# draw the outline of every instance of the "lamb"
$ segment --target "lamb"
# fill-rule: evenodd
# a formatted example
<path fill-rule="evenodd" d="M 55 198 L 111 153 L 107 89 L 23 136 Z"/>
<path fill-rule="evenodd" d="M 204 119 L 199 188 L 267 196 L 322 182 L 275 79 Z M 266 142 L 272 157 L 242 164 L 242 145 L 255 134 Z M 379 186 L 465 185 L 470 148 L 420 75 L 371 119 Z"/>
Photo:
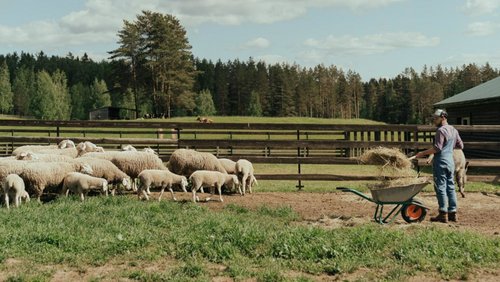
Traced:
<path fill-rule="evenodd" d="M 171 171 L 177 174 L 188 176 L 198 170 L 217 171 L 226 174 L 227 172 L 215 156 L 212 154 L 204 152 L 198 152 L 194 150 L 184 149 L 179 149 L 174 151 L 169 160 L 167 168 Z"/>
<path fill-rule="evenodd" d="M 196 120 L 201 123 L 213 123 L 213 120 L 205 117 L 202 117 L 198 116 Z"/>
<path fill-rule="evenodd" d="M 16 156 L 24 152 L 31 152 L 38 153 L 41 151 L 46 151 L 48 150 L 49 152 L 53 150 L 75 148 L 74 142 L 70 140 L 63 140 L 57 145 L 28 145 L 19 147 L 14 150 L 12 154 L 14 156 Z M 58 154 L 60 153 L 56 153 L 54 154 Z"/>
<path fill-rule="evenodd" d="M 72 161 L 78 164 L 84 164 L 89 165 L 93 172 L 92 171 L 91 175 L 98 178 L 105 178 L 110 186 L 111 194 L 114 196 L 118 185 L 122 185 L 125 189 L 130 190 L 131 188 L 131 181 L 129 176 L 121 170 L 109 160 L 89 157 L 85 156 L 83 157 L 77 158 Z"/>
<path fill-rule="evenodd" d="M 236 172 L 235 165 L 236 167 L 236 162 L 233 161 L 229 159 L 223 158 L 221 158 L 217 160 L 219 161 L 219 162 L 224 168 L 228 174 L 235 174 Z"/>
<path fill-rule="evenodd" d="M 69 191 L 79 195 L 82 202 L 86 196 L 90 190 L 99 190 L 105 193 L 106 196 L 108 196 L 108 183 L 106 179 L 100 178 L 95 177 L 77 172 L 71 172 L 66 175 L 64 179 L 63 185 L 62 194 L 66 194 L 67 198 Z"/>
<path fill-rule="evenodd" d="M 25 189 L 25 185 L 23 179 L 16 174 L 9 174 L 2 183 L 4 198 L 7 209 L 10 209 L 9 204 L 10 200 L 9 197 L 13 197 L 14 199 L 15 206 L 18 207 L 23 199 L 27 202 L 31 201 L 29 195 Z"/>
<path fill-rule="evenodd" d="M 155 152 L 152 148 L 148 147 L 146 147 L 141 151 L 149 153 L 156 155 L 158 155 L 156 151 Z"/>
<path fill-rule="evenodd" d="M 33 161 L 58 162 L 70 162 L 74 159 L 72 157 L 65 155 L 44 154 L 36 154 L 29 152 L 23 152 L 16 156 L 17 161 L 18 160 L 29 160 Z"/>
<path fill-rule="evenodd" d="M 256 180 L 254 176 L 254 169 L 252 163 L 247 160 L 243 159 L 241 159 L 236 162 L 236 170 L 240 183 L 239 190 L 240 194 L 244 196 L 246 193 L 246 188 L 248 187 L 250 193 L 252 193 L 252 183 L 254 178 L 256 183 Z"/>
<path fill-rule="evenodd" d="M 76 147 L 77 151 L 77 156 L 81 156 L 87 153 L 92 152 L 104 152 L 104 149 L 101 147 L 97 146 L 91 142 L 87 141 L 79 143 Z"/>
<path fill-rule="evenodd" d="M 192 183 L 193 203 L 200 199 L 196 196 L 196 192 L 203 187 L 208 187 L 212 188 L 213 187 L 217 188 L 219 195 L 220 201 L 223 202 L 222 196 L 221 187 L 225 184 L 229 186 L 239 185 L 238 179 L 236 175 L 231 175 L 223 173 L 216 171 L 199 170 L 190 175 L 189 179 Z M 210 198 L 205 199 L 208 201 Z"/>
<path fill-rule="evenodd" d="M 140 183 L 138 191 L 138 196 L 140 199 L 141 193 L 144 195 L 145 199 L 149 200 L 148 193 L 151 186 L 161 187 L 160 197 L 159 195 L 158 201 L 161 201 L 162 196 L 166 187 L 167 187 L 171 194 L 174 201 L 176 201 L 172 187 L 173 184 L 179 184 L 184 192 L 187 192 L 186 187 L 188 185 L 187 178 L 183 176 L 172 173 L 167 170 L 143 170 L 138 176 Z"/>
<path fill-rule="evenodd" d="M 71 172 L 81 172 L 87 174 L 92 174 L 92 168 L 86 164 L 71 163 L 63 162 L 28 162 L 21 170 L 19 175 L 24 181 L 27 187 L 35 194 L 39 202 L 43 193 L 47 187 L 51 187 L 60 188 L 66 175 Z"/>
<path fill-rule="evenodd" d="M 453 154 L 453 158 L 455 166 L 455 177 L 457 184 L 460 193 L 463 198 L 465 197 L 464 188 L 465 190 L 465 185 L 467 181 L 467 177 L 466 175 L 468 167 L 468 163 L 463 152 L 463 150 L 459 149 L 454 149 Z M 434 155 L 432 154 L 428 156 L 427 162 L 428 164 L 432 162 Z"/>
<path fill-rule="evenodd" d="M 124 151 L 137 151 L 137 149 L 131 145 L 129 144 L 127 145 L 122 145 L 121 150 Z"/>

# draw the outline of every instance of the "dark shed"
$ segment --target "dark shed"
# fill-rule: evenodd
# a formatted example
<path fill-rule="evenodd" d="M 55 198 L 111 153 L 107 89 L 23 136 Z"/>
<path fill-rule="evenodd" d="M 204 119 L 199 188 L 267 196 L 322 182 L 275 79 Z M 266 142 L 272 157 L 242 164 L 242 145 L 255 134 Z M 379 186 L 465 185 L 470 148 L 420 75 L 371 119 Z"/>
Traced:
<path fill-rule="evenodd" d="M 456 125 L 500 125 L 500 77 L 491 80 L 456 95 L 434 104 L 435 108 L 443 108 L 447 110 L 449 123 Z M 496 133 L 475 133 L 467 135 L 461 134 L 463 139 L 467 141 L 500 141 L 500 134 Z M 500 158 L 500 150 L 468 150 L 465 148 L 466 157 L 495 158 Z"/>
<path fill-rule="evenodd" d="M 134 109 L 123 108 L 117 107 L 103 107 L 90 111 L 89 114 L 89 120 L 113 120 L 126 119 L 128 120 L 137 118 L 137 111 Z"/>

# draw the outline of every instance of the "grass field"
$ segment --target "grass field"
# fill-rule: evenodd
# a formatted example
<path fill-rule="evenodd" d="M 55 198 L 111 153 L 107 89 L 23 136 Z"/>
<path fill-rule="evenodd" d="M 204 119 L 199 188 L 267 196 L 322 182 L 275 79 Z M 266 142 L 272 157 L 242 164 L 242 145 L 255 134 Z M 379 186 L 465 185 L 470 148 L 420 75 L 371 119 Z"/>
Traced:
<path fill-rule="evenodd" d="M 214 277 L 224 277 L 238 280 L 253 278 L 259 281 L 310 281 L 323 275 L 347 275 L 361 271 L 363 279 L 401 280 L 412 275 L 432 275 L 442 279 L 467 279 L 474 270 L 497 267 L 500 262 L 500 239 L 466 232 L 459 232 L 432 227 L 411 226 L 405 229 L 384 227 L 373 224 L 330 230 L 298 224 L 299 216 L 288 207 L 274 208 L 262 206 L 255 211 L 231 204 L 221 211 L 214 211 L 190 203 L 162 202 L 142 202 L 130 197 L 93 197 L 83 204 L 74 198 L 62 199 L 43 205 L 32 202 L 18 209 L 0 211 L 0 221 L 5 223 L 0 231 L 0 270 L 6 281 L 47 281 L 61 270 L 76 269 L 81 275 L 86 274 L 90 281 L 128 279 L 142 281 L 207 281 Z M 118 270 L 102 278 L 91 269 L 114 267 Z"/>
<path fill-rule="evenodd" d="M 475 272 L 492 269 L 497 270 L 500 263 L 500 237 L 427 225 L 384 226 L 368 223 L 357 226 L 330 229 L 306 225 L 300 215 L 289 206 L 271 207 L 264 204 L 255 209 L 230 204 L 218 210 L 186 202 L 142 202 L 131 196 L 115 197 L 90 197 L 84 204 L 73 198 L 56 200 L 42 205 L 33 201 L 17 209 L 10 210 L 0 209 L 0 281 L 48 281 L 58 276 L 60 281 L 70 281 L 84 278 L 89 281 L 112 280 L 159 281 L 209 281 L 213 278 L 260 281 L 310 281 L 333 278 L 371 280 L 404 280 L 411 276 L 442 279 L 462 279 L 475 278 Z M 377 124 L 373 121 L 293 118 L 211 117 L 217 122 L 348 124 Z M 347 165 L 302 165 L 302 173 L 318 173 L 348 175 L 376 175 L 380 172 L 373 166 Z M 304 181 L 304 192 L 334 192 L 337 186 L 346 186 L 365 191 L 367 182 Z M 258 192 L 295 192 L 297 181 L 269 181 L 259 180 Z M 255 164 L 256 173 L 277 174 L 297 173 L 297 165 Z M 469 183 L 465 191 L 497 192 L 500 186 L 481 183 Z M 188 117 L 164 121 L 191 122 L 196 118 Z M 157 137 L 153 134 L 136 134 L 128 137 Z M 109 133 L 99 133 L 94 137 L 111 137 Z M 424 170 L 424 175 L 429 175 L 429 170 Z"/>

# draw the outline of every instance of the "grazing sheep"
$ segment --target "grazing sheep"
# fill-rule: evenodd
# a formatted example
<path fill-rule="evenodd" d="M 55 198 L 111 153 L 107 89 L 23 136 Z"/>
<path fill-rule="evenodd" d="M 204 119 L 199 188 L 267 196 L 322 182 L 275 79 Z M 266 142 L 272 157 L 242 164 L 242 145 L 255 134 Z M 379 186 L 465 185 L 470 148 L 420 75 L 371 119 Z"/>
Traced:
<path fill-rule="evenodd" d="M 158 201 L 161 201 L 162 196 L 166 187 L 171 193 L 173 200 L 176 201 L 172 187 L 173 184 L 179 184 L 184 192 L 187 192 L 186 187 L 188 185 L 187 178 L 183 176 L 175 174 L 167 170 L 143 170 L 138 176 L 139 182 L 140 180 L 140 185 L 137 194 L 140 199 L 141 193 L 146 198 L 144 199 L 149 200 L 148 194 L 151 186 L 156 187 L 161 187 L 161 192 Z"/>
<path fill-rule="evenodd" d="M 37 154 L 29 152 L 23 152 L 16 156 L 16 159 L 19 160 L 41 161 L 50 162 L 70 162 L 74 159 L 72 157 L 65 155 L 42 154 Z"/>
<path fill-rule="evenodd" d="M 62 185 L 65 176 L 71 172 L 81 172 L 87 174 L 92 174 L 92 168 L 86 164 L 71 163 L 63 162 L 28 162 L 22 169 L 19 175 L 24 181 L 28 190 L 35 194 L 39 202 L 43 193 L 47 187 L 53 187 L 59 190 Z"/>
<path fill-rule="evenodd" d="M 167 166 L 169 170 L 177 174 L 188 176 L 198 170 L 217 171 L 223 173 L 227 173 L 225 169 L 214 155 L 209 153 L 202 152 L 198 152 L 194 150 L 184 149 L 179 149 L 174 151 L 170 158 Z"/>
<path fill-rule="evenodd" d="M 57 145 L 29 145 L 21 146 L 15 149 L 12 154 L 13 156 L 17 156 L 19 154 L 23 152 L 33 152 L 37 153 L 40 150 L 64 149 L 69 148 L 74 148 L 75 146 L 73 141 L 69 140 L 63 140 Z"/>
<path fill-rule="evenodd" d="M 135 181 L 138 176 L 143 170 L 152 169 L 166 170 L 167 169 L 160 158 L 158 156 L 148 153 L 144 152 L 122 151 L 115 152 L 93 153 L 88 153 L 83 156 L 88 157 L 104 159 L 111 161 L 114 164 L 121 170 L 131 177 L 132 181 L 132 187 L 134 191 L 137 191 L 136 185 Z"/>
<path fill-rule="evenodd" d="M 236 172 L 236 167 L 235 169 L 236 164 L 237 163 L 229 159 L 223 158 L 221 158 L 217 160 L 219 161 L 219 162 L 224 168 L 228 174 L 235 174 Z"/>
<path fill-rule="evenodd" d="M 158 155 L 156 151 L 155 152 L 152 148 L 148 147 L 144 147 L 146 148 L 143 148 L 143 152 L 152 153 L 150 154 Z"/>
<path fill-rule="evenodd" d="M 77 149 L 75 148 L 66 148 L 62 149 L 43 149 L 33 152 L 39 155 L 42 154 L 59 155 L 63 155 L 67 156 L 71 158 L 76 158 L 78 154 Z"/>
<path fill-rule="evenodd" d="M 76 147 L 77 151 L 77 156 L 81 156 L 87 153 L 94 152 L 104 152 L 104 150 L 103 148 L 96 145 L 91 142 L 87 141 L 79 143 Z"/>
<path fill-rule="evenodd" d="M 112 195 L 114 195 L 118 185 L 122 185 L 126 190 L 131 190 L 131 181 L 129 176 L 121 170 L 109 160 L 89 157 L 85 156 L 72 160 L 76 163 L 82 164 L 86 164 L 92 168 L 93 172 L 91 175 L 98 178 L 102 178 L 106 179 L 111 188 L 110 188 Z"/>
<path fill-rule="evenodd" d="M 5 204 L 8 210 L 10 208 L 9 205 L 10 200 L 9 197 L 13 198 L 16 207 L 18 207 L 21 203 L 22 198 L 27 202 L 31 201 L 29 195 L 25 189 L 25 185 L 23 179 L 16 174 L 10 174 L 3 180 L 2 184 L 4 196 Z"/>
<path fill-rule="evenodd" d="M 465 185 L 467 181 L 467 177 L 466 175 L 468 167 L 468 163 L 463 152 L 463 150 L 459 149 L 454 149 L 453 154 L 453 158 L 455 166 L 455 177 L 459 191 L 462 197 L 466 197 L 464 192 L 465 188 Z M 432 162 L 434 155 L 430 154 L 427 160 L 428 165 Z"/>
<path fill-rule="evenodd" d="M 71 172 L 66 175 L 64 179 L 63 184 L 62 194 L 68 196 L 70 190 L 72 193 L 79 194 L 81 201 L 84 201 L 85 195 L 86 197 L 90 190 L 98 190 L 105 193 L 106 196 L 108 196 L 108 183 L 106 179 L 100 178 L 95 177 L 77 172 Z"/>
<path fill-rule="evenodd" d="M 247 160 L 243 159 L 241 159 L 236 162 L 236 170 L 240 183 L 239 191 L 241 195 L 245 195 L 246 194 L 246 190 L 247 186 L 249 188 L 249 192 L 252 193 L 252 179 L 256 180 L 254 176 L 254 169 L 252 163 Z"/>
<path fill-rule="evenodd" d="M 191 175 L 189 179 L 192 183 L 193 202 L 197 202 L 198 198 L 195 193 L 201 188 L 204 187 L 217 188 L 219 195 L 220 201 L 223 202 L 222 195 L 221 187 L 225 184 L 229 186 L 239 185 L 238 179 L 236 175 L 231 175 L 223 173 L 216 171 L 198 170 Z M 210 198 L 205 199 L 208 201 Z"/>
<path fill-rule="evenodd" d="M 137 151 L 137 149 L 131 145 L 129 144 L 127 145 L 122 145 L 121 148 L 122 151 Z"/>

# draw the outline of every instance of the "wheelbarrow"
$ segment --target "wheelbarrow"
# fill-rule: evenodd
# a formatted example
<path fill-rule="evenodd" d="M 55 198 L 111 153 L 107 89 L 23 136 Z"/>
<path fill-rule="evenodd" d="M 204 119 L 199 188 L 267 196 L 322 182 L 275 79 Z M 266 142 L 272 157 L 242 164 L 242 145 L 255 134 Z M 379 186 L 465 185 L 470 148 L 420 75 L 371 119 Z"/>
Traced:
<path fill-rule="evenodd" d="M 345 192 L 351 192 L 367 200 L 376 204 L 374 219 L 377 223 L 382 224 L 392 223 L 399 213 L 401 213 L 403 219 L 408 223 L 417 223 L 423 221 L 426 216 L 428 208 L 420 201 L 414 198 L 424 187 L 430 183 L 429 181 L 424 181 L 426 182 L 415 184 L 379 189 L 370 189 L 372 197 L 371 198 L 365 194 L 354 189 L 343 187 L 339 187 L 336 189 Z M 383 213 L 385 205 L 396 205 L 387 215 Z"/>

